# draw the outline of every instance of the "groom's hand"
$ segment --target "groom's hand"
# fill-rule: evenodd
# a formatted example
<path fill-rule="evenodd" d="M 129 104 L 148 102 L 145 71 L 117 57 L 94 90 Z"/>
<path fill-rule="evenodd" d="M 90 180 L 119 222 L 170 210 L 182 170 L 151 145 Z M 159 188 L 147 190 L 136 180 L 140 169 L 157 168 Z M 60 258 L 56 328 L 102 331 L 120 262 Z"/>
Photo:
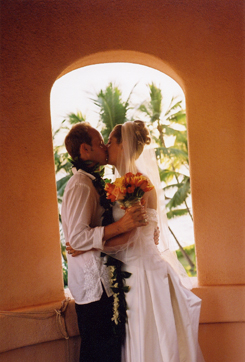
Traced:
<path fill-rule="evenodd" d="M 72 255 L 72 257 L 75 257 L 86 252 L 87 251 L 81 251 L 75 250 L 70 246 L 69 242 L 66 242 L 66 249 L 67 253 Z"/>
<path fill-rule="evenodd" d="M 160 230 L 158 226 L 156 226 L 158 227 L 154 229 L 154 241 L 155 245 L 158 245 L 159 243 Z"/>

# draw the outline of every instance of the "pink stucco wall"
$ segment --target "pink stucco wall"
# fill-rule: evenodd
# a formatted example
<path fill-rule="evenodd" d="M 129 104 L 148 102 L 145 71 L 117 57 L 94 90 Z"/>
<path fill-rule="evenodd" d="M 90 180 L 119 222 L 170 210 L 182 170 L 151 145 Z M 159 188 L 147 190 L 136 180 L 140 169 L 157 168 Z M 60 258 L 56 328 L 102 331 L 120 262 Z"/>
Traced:
<path fill-rule="evenodd" d="M 1 199 L 1 255 L 0 259 L 1 291 L 0 310 L 6 310 L 56 308 L 64 298 L 60 249 L 50 115 L 50 92 L 53 84 L 59 76 L 80 66 L 102 62 L 123 61 L 139 63 L 154 67 L 173 77 L 182 87 L 186 96 L 193 205 L 199 286 L 194 291 L 203 298 L 200 332 L 200 341 L 207 362 L 242 362 L 245 351 L 242 341 L 242 329 L 244 334 L 244 247 L 245 225 L 243 221 L 245 213 L 244 186 L 244 75 L 243 0 L 190 1 L 122 0 L 58 1 L 22 0 L 9 1 L 1 0 L 1 103 L 0 157 L 1 169 L 0 185 Z M 43 324 L 37 329 L 26 320 L 21 323 L 10 317 L 1 317 L 1 350 L 0 360 L 6 361 L 29 350 L 39 362 L 40 341 L 48 344 L 45 362 L 51 360 L 50 347 L 53 352 L 52 357 L 60 354 L 59 343 L 51 342 L 59 339 L 55 324 Z M 76 335 L 75 314 L 71 303 L 68 321 L 72 326 L 70 335 Z"/>

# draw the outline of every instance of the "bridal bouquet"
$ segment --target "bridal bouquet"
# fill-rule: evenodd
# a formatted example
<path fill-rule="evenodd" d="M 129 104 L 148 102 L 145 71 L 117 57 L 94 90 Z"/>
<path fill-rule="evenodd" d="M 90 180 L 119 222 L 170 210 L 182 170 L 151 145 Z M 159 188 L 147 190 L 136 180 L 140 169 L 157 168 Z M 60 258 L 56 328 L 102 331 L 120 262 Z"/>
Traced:
<path fill-rule="evenodd" d="M 105 190 L 107 194 L 107 198 L 113 202 L 118 201 L 122 209 L 125 209 L 129 207 L 138 202 L 142 202 L 142 198 L 145 192 L 151 191 L 154 187 L 150 183 L 148 179 L 140 173 L 133 174 L 129 172 L 120 178 L 118 178 L 112 183 L 107 183 L 105 186 Z"/>

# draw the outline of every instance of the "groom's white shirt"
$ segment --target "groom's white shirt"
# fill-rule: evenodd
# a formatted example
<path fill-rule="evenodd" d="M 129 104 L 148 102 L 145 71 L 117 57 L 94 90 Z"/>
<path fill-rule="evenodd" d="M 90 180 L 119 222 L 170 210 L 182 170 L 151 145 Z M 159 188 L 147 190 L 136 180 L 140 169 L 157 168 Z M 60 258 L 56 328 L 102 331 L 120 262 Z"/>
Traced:
<path fill-rule="evenodd" d="M 61 213 L 63 230 L 66 242 L 69 242 L 73 249 L 85 251 L 93 248 L 100 249 L 97 251 L 89 251 L 76 257 L 67 254 L 68 264 L 68 286 L 77 304 L 85 304 L 100 300 L 103 291 L 101 283 L 103 284 L 108 296 L 112 295 L 110 288 L 110 284 L 108 268 L 104 265 L 105 259 L 100 256 L 103 245 L 104 227 L 100 226 L 102 217 L 104 211 L 99 202 L 99 195 L 92 183 L 94 176 L 81 170 L 72 169 L 74 174 L 68 182 L 63 197 Z"/>

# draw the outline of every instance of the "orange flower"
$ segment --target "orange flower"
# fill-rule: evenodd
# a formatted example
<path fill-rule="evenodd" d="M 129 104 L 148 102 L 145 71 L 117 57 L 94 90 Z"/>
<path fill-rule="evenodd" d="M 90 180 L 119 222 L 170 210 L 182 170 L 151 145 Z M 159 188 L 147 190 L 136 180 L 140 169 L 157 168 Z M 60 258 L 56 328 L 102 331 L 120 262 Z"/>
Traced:
<path fill-rule="evenodd" d="M 139 187 L 145 192 L 152 190 L 154 187 L 155 186 L 151 185 L 148 179 L 142 175 L 138 180 L 137 185 L 137 187 Z"/>
<path fill-rule="evenodd" d="M 120 192 L 120 188 L 116 186 L 113 184 L 107 183 L 105 186 L 105 191 L 107 191 L 107 198 L 111 200 L 113 202 L 114 202 L 118 199 Z"/>
<path fill-rule="evenodd" d="M 114 183 L 111 184 L 107 183 L 105 187 L 105 191 L 107 192 L 107 198 L 113 202 L 118 201 L 120 202 L 122 208 L 127 208 L 134 204 L 137 200 L 141 200 L 142 204 L 145 202 L 142 198 L 145 192 L 152 190 L 153 188 L 148 179 L 140 173 L 134 174 L 130 172 L 121 177 L 116 179 Z"/>
<path fill-rule="evenodd" d="M 154 188 L 153 187 L 150 183 L 147 178 L 140 173 L 135 174 L 137 175 L 130 174 L 130 178 L 129 176 L 126 182 L 130 183 L 131 187 L 133 184 L 135 187 L 139 187 L 145 192 L 149 191 Z M 124 175 L 127 176 L 128 174 Z"/>
<path fill-rule="evenodd" d="M 129 186 L 126 188 L 127 193 L 133 193 L 135 190 L 135 186 L 133 185 Z"/>
<path fill-rule="evenodd" d="M 130 178 L 136 176 L 131 172 L 129 172 L 125 174 L 125 176 L 121 177 L 126 179 L 128 176 Z"/>
<path fill-rule="evenodd" d="M 126 193 L 126 189 L 124 181 L 124 179 L 122 176 L 121 178 L 117 178 L 113 184 L 120 189 L 120 192 L 124 194 Z"/>

